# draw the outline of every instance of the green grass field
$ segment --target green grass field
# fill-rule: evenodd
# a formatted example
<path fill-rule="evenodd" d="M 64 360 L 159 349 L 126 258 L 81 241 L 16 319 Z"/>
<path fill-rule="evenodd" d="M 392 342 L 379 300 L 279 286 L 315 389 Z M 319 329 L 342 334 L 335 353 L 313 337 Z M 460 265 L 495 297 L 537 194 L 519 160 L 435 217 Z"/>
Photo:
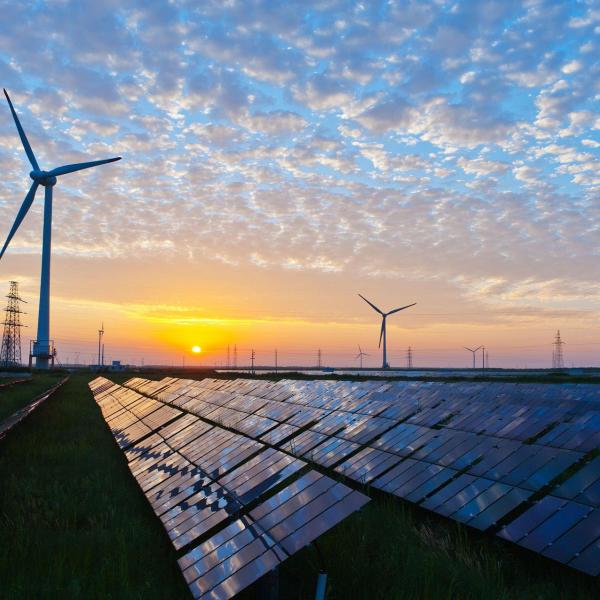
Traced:
<path fill-rule="evenodd" d="M 24 407 L 35 398 L 60 381 L 65 376 L 64 372 L 54 371 L 56 372 L 37 373 L 29 380 L 22 383 L 15 383 L 8 387 L 0 389 L 0 421 L 10 416 L 18 410 Z M 6 379 L 3 383 L 10 383 L 15 380 Z"/>
<path fill-rule="evenodd" d="M 123 453 L 117 448 L 86 385 L 92 375 L 76 374 L 66 385 L 0 442 L 0 598 L 123 598 L 174 599 L 190 597 L 176 564 L 176 553 L 127 468 Z M 583 599 L 600 597 L 600 587 L 597 581 L 496 539 L 475 532 L 387 496 L 377 495 L 368 506 L 319 539 L 318 547 L 329 576 L 328 598 L 338 600 L 351 598 L 454 599 Z M 300 599 L 312 598 L 320 562 L 316 548 L 308 547 L 287 561 L 280 569 L 281 598 Z M 247 599 L 261 597 L 257 587 L 242 594 Z M 130 375 L 120 374 L 110 378 L 124 380 Z"/>

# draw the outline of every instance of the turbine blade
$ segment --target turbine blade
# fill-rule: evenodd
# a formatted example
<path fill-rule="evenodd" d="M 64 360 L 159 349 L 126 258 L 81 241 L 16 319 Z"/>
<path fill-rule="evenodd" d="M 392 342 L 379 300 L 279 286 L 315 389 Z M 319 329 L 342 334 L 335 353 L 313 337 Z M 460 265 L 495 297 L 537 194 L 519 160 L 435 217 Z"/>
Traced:
<path fill-rule="evenodd" d="M 39 184 L 34 181 L 21 206 L 15 220 L 2 249 L 0 252 L 0 259 L 2 258 L 10 242 L 26 215 L 34 200 L 37 189 Z"/>
<path fill-rule="evenodd" d="M 410 304 L 399 308 L 397 308 L 385 314 L 387 315 L 385 316 L 390 315 L 403 310 L 405 309 L 413 306 L 417 304 L 415 303 Z"/>
<path fill-rule="evenodd" d="M 384 313 L 381 310 L 359 293 L 358 295 L 368 304 L 376 311 L 382 315 L 383 317 Z"/>
<path fill-rule="evenodd" d="M 18 131 L 21 141 L 30 163 L 35 170 L 39 170 L 39 166 L 32 150 L 31 146 L 23 129 L 20 122 L 12 103 L 5 88 L 4 93 L 9 104 L 10 109 Z"/>
<path fill-rule="evenodd" d="M 385 326 L 385 320 L 382 320 L 381 330 L 380 334 L 379 345 L 378 347 L 381 347 L 381 344 L 384 332 Z"/>
<path fill-rule="evenodd" d="M 81 170 L 121 160 L 121 157 L 117 157 L 113 158 L 95 161 L 82 163 L 78 163 L 67 165 L 62 166 L 54 169 L 49 172 L 49 176 L 59 176 Z"/>

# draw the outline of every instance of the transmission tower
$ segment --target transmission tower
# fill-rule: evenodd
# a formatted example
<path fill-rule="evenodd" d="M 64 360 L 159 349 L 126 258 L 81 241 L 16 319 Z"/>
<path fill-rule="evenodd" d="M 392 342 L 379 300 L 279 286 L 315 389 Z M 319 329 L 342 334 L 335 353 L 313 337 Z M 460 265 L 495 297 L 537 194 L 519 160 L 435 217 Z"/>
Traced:
<path fill-rule="evenodd" d="M 317 368 L 319 368 L 320 369 L 322 365 L 322 355 L 320 347 L 318 350 L 317 357 Z"/>
<path fill-rule="evenodd" d="M 253 348 L 251 351 L 251 372 L 253 376 L 255 373 L 254 363 L 255 361 L 255 351 Z"/>
<path fill-rule="evenodd" d="M 237 344 L 234 345 L 233 354 L 233 367 L 236 368 L 237 368 Z"/>
<path fill-rule="evenodd" d="M 26 302 L 19 296 L 18 289 L 18 282 L 11 280 L 9 294 L 7 295 L 8 303 L 5 310 L 6 314 L 4 325 L 4 329 L 0 354 L 0 364 L 4 367 L 20 366 L 21 362 L 21 342 L 20 331 L 22 326 L 20 320 L 20 315 L 24 313 L 20 309 L 19 302 Z"/>
<path fill-rule="evenodd" d="M 407 350 L 407 356 L 406 354 L 407 362 L 407 368 L 412 370 L 413 366 L 413 354 L 411 346 L 409 346 Z"/>
<path fill-rule="evenodd" d="M 227 350 L 227 358 L 226 365 L 228 369 L 231 365 L 230 357 L 231 355 L 230 350 L 230 346 L 228 343 Z"/>
<path fill-rule="evenodd" d="M 555 339 L 553 343 L 554 348 L 553 352 L 552 369 L 564 369 L 563 349 L 562 348 L 564 344 L 560 336 L 560 332 L 558 329 Z"/>

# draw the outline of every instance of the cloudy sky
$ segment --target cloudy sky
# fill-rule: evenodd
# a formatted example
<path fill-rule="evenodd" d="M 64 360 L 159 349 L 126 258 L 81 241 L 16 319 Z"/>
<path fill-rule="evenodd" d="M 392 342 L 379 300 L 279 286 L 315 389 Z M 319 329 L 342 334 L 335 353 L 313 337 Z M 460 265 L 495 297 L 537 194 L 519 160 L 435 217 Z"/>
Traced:
<path fill-rule="evenodd" d="M 224 1 L 60 1 L 0 2 L 0 81 L 10 92 L 42 168 L 122 154 L 122 162 L 63 177 L 55 189 L 52 330 L 62 361 L 92 359 L 99 324 L 105 320 L 107 357 L 135 362 L 223 361 L 227 346 L 237 344 L 240 363 L 254 346 L 262 363 L 278 348 L 281 362 L 314 363 L 319 346 L 327 364 L 351 364 L 359 343 L 370 356 L 365 364 L 377 365 L 378 317 L 356 294 L 361 292 L 385 310 L 418 301 L 418 305 L 389 319 L 389 343 L 393 364 L 403 365 L 407 346 L 414 347 L 415 365 L 462 366 L 470 361 L 462 345 L 487 345 L 492 366 L 550 366 L 553 334 L 561 328 L 567 364 L 600 365 L 600 113 L 600 4 L 596 1 L 509 0 L 460 2 Z M 42 194 L 0 264 L 1 292 L 16 278 L 28 305 L 26 338 L 35 336 L 39 276 Z M 5 102 L 0 114 L 0 237 L 5 238 L 28 187 L 29 168 Z M 188 354 L 192 343 L 205 348 L 202 360 Z"/>

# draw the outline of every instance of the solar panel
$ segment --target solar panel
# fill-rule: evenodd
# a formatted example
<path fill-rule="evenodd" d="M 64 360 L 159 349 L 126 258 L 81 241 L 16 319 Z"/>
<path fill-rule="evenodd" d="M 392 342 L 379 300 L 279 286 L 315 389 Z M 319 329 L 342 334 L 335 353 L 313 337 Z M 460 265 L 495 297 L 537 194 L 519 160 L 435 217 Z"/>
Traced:
<path fill-rule="evenodd" d="M 536 552 L 540 552 L 583 519 L 591 512 L 592 508 L 570 501 L 568 501 L 544 521 L 519 540 L 518 544 Z"/>
<path fill-rule="evenodd" d="M 571 529 L 543 550 L 542 554 L 548 557 L 563 563 L 567 563 L 573 559 L 579 557 L 592 544 L 592 548 L 588 553 L 588 557 L 594 555 L 597 559 L 600 555 L 597 548 L 593 549 L 594 543 L 600 541 L 600 511 L 594 510 L 589 513 Z M 594 575 L 600 573 L 600 563 L 596 562 L 592 569 L 588 568 L 584 569 L 587 572 Z M 582 565 L 588 562 L 589 558 L 581 560 Z"/>
<path fill-rule="evenodd" d="M 532 492 L 516 487 L 512 487 L 508 492 L 467 521 L 468 525 L 477 529 L 484 530 L 497 525 L 499 521 L 531 497 Z"/>
<path fill-rule="evenodd" d="M 219 479 L 219 483 L 224 486 L 243 504 L 247 504 L 305 466 L 303 461 L 293 458 L 288 455 L 273 449 L 266 449 L 264 452 L 234 470 L 224 477 Z"/>
<path fill-rule="evenodd" d="M 377 449 L 369 448 L 365 448 L 336 467 L 335 471 L 360 483 L 368 483 L 399 462 L 400 458 L 395 455 Z"/>
<path fill-rule="evenodd" d="M 584 466 L 553 491 L 553 494 L 560 497 L 570 499 L 575 499 L 579 502 L 595 507 L 600 507 L 600 457 L 596 457 Z"/>
<path fill-rule="evenodd" d="M 311 472 L 291 484 L 253 510 L 250 515 L 241 517 L 181 558 L 179 563 L 194 597 L 230 598 L 290 555 L 296 552 L 360 507 L 367 501 L 366 497 L 322 475 Z"/>
<path fill-rule="evenodd" d="M 455 512 L 450 513 L 452 519 L 465 523 L 478 516 L 484 511 L 496 502 L 508 494 L 512 488 L 508 485 L 494 482 L 490 484 L 486 482 L 484 490 L 479 493 L 476 489 L 472 499 L 463 503 L 463 499 L 459 495 L 453 505 L 457 506 L 460 505 Z M 446 503 L 445 508 L 451 510 L 452 508 L 451 503 Z M 465 494 L 465 489 L 462 490 L 461 494 Z"/>
<path fill-rule="evenodd" d="M 498 536 L 509 541 L 517 543 L 548 518 L 559 510 L 566 504 L 565 500 L 551 496 L 545 496 L 526 511 L 506 525 L 497 533 Z"/>
<path fill-rule="evenodd" d="M 217 524 L 225 528 L 242 518 L 245 528 L 268 526 L 267 510 L 276 514 L 275 502 L 291 507 L 319 487 L 305 460 L 333 470 L 357 483 L 370 485 L 478 529 L 498 531 L 498 535 L 589 573 L 598 551 L 594 511 L 600 508 L 600 458 L 584 464 L 585 453 L 600 447 L 600 389 L 596 386 L 549 386 L 533 384 L 493 383 L 280 381 L 270 382 L 245 379 L 192 381 L 167 378 L 157 382 L 135 378 L 124 389 L 105 380 L 94 381 L 98 402 L 114 434 L 118 436 L 156 512 L 181 528 L 179 545 L 204 543 Z M 221 590 L 252 578 L 258 556 L 271 552 L 278 561 L 287 556 L 285 544 L 278 539 L 263 552 L 250 538 L 231 538 L 244 541 L 244 560 L 209 589 Z M 560 478 L 552 497 L 539 494 Z M 289 493 L 289 502 L 272 492 L 282 486 Z M 292 520 L 280 532 L 303 529 Z M 323 499 L 307 502 L 327 513 Z M 184 412 L 182 416 L 161 409 L 167 405 Z M 243 512 L 257 504 L 265 514 Z M 212 499 L 221 498 L 222 509 Z M 290 536 L 289 549 L 295 548 Z"/>
<path fill-rule="evenodd" d="M 589 530 L 590 536 L 588 536 L 588 529 L 584 526 L 582 527 L 583 531 L 580 531 L 580 535 L 585 538 L 586 541 L 594 537 L 597 539 L 573 557 L 569 562 L 568 565 L 596 577 L 600 574 L 600 534 L 597 527 L 597 519 L 594 519 L 594 528 Z M 546 556 L 551 556 L 547 552 Z"/>
<path fill-rule="evenodd" d="M 327 438 L 322 443 L 308 451 L 304 456 L 308 459 L 316 463 L 325 467 L 332 467 L 349 455 L 359 449 L 359 445 L 340 438 Z"/>
<path fill-rule="evenodd" d="M 112 388 L 114 395 L 102 403 L 103 413 L 111 416 L 109 424 L 118 443 L 124 448 L 130 469 L 166 530 L 175 548 L 185 552 L 179 562 L 194 597 L 229 598 L 367 502 L 367 497 L 325 476 L 309 469 L 305 462 L 247 437 L 221 428 L 162 403 L 141 399 L 125 390 Z M 133 382 L 139 390 L 161 390 L 164 398 L 172 396 L 173 380 L 156 386 L 137 379 Z M 280 426 L 273 420 L 281 441 L 298 430 L 290 425 Z M 260 417 L 254 421 L 258 432 L 267 418 Z M 199 409 L 198 398 L 192 405 L 188 399 L 184 404 Z M 95 389 L 106 389 L 102 382 L 96 382 Z M 339 439 L 339 444 L 354 446 L 351 442 Z"/>
<path fill-rule="evenodd" d="M 273 550 L 267 538 L 257 531 L 251 521 L 246 516 L 238 519 L 179 560 L 179 564 L 187 583 L 194 598 L 208 597 L 217 598 L 230 598 L 279 564 L 284 558 L 279 549 Z"/>

